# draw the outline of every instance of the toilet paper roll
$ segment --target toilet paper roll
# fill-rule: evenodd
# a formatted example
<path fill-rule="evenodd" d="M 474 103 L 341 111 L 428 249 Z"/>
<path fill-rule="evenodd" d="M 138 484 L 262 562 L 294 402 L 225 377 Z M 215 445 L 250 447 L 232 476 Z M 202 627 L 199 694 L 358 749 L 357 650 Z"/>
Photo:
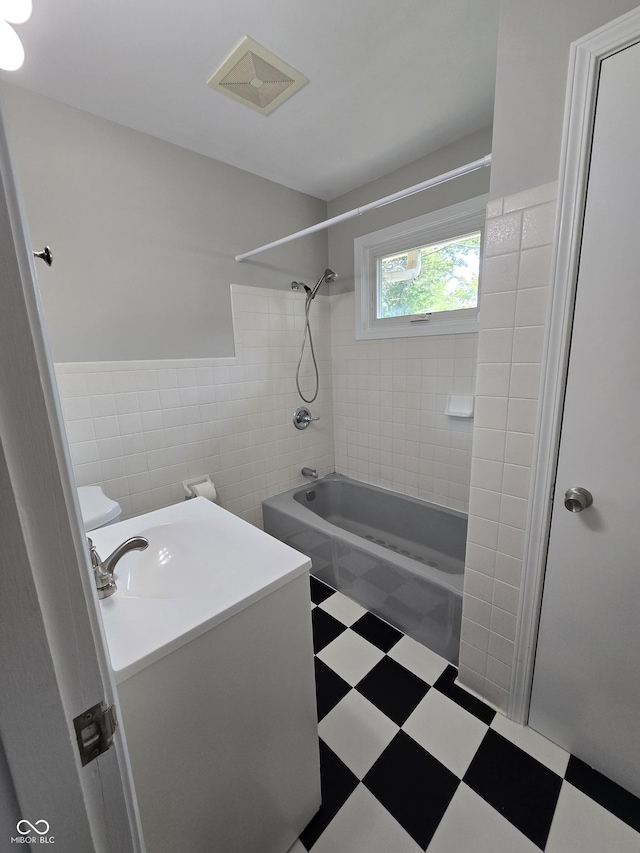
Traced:
<path fill-rule="evenodd" d="M 192 485 L 191 489 L 195 496 L 201 496 L 213 502 L 217 502 L 217 492 L 213 483 L 211 481 L 207 482 L 204 482 Z"/>

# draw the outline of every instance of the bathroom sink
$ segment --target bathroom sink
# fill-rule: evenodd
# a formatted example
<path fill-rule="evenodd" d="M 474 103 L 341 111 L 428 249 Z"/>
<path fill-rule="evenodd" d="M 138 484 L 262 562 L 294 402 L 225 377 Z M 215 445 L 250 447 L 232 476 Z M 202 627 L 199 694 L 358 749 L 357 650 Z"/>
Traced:
<path fill-rule="evenodd" d="M 148 539 L 150 545 L 144 550 L 132 551 L 119 561 L 115 574 L 121 596 L 129 597 L 164 598 L 189 598 L 219 594 L 223 584 L 232 582 L 235 571 L 234 550 L 207 519 L 187 518 L 148 527 L 142 526 L 138 534 Z"/>
<path fill-rule="evenodd" d="M 149 541 L 148 549 L 128 552 L 117 564 L 115 573 L 118 589 L 113 595 L 100 601 L 103 625 L 116 682 L 120 682 L 284 585 L 298 575 L 307 573 L 311 565 L 310 559 L 201 496 L 93 531 L 91 535 L 95 547 L 103 559 L 130 536 L 145 536 Z"/>

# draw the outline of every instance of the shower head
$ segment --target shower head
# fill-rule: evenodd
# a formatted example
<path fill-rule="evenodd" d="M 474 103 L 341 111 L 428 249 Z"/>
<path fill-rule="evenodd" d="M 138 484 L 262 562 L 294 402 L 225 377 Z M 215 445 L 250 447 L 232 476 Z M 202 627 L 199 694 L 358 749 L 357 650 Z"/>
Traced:
<path fill-rule="evenodd" d="M 323 282 L 329 283 L 335 281 L 338 277 L 337 273 L 327 268 L 317 282 L 309 295 L 312 300 L 315 296 L 318 289 Z"/>
<path fill-rule="evenodd" d="M 311 299 L 315 298 L 316 292 L 323 282 L 329 283 L 334 281 L 338 278 L 338 274 L 327 268 L 311 290 L 304 282 L 292 281 L 290 286 L 292 290 L 297 291 L 304 289 L 307 295 L 307 299 Z"/>

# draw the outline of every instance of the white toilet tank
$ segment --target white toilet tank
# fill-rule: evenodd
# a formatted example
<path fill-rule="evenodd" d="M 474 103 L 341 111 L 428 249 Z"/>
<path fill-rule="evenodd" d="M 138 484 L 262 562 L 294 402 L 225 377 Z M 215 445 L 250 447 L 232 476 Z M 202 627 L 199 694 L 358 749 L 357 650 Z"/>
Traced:
<path fill-rule="evenodd" d="M 106 496 L 100 486 L 86 486 L 77 488 L 85 532 L 89 532 L 98 528 L 118 522 L 121 514 L 121 508 L 119 504 Z"/>

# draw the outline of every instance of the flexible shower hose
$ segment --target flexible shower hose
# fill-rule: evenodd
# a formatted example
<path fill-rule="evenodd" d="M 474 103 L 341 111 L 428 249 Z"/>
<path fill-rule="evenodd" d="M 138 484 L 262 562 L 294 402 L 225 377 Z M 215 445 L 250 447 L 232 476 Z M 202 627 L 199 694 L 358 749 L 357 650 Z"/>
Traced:
<path fill-rule="evenodd" d="M 305 302 L 305 320 L 304 333 L 296 371 L 296 384 L 299 395 L 305 403 L 313 403 L 318 396 L 319 386 L 319 376 L 317 363 L 315 355 L 309 318 L 309 314 L 312 298 L 310 294 L 307 294 Z M 307 335 L 309 340 L 313 365 L 315 372 L 315 392 L 311 398 L 307 399 L 303 394 L 300 387 L 300 370 L 307 338 Z"/>

